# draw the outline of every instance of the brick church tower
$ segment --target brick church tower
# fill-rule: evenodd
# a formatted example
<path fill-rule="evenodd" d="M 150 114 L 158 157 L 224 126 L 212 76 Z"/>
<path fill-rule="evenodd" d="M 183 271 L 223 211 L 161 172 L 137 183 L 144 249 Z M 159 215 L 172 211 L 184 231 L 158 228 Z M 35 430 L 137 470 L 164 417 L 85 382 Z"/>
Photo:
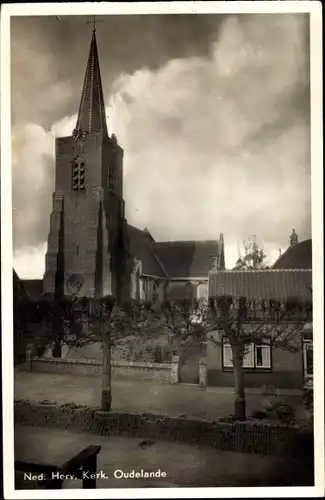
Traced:
<path fill-rule="evenodd" d="M 108 135 L 96 39 L 96 32 L 94 28 L 92 37 L 76 126 L 71 136 L 56 138 L 55 185 L 46 258 L 46 267 L 43 282 L 43 293 L 53 295 L 59 298 L 65 296 L 100 296 L 113 295 L 120 299 L 129 293 L 126 265 L 128 252 L 126 223 L 124 211 L 123 188 L 123 150 L 117 143 L 115 136 Z"/>

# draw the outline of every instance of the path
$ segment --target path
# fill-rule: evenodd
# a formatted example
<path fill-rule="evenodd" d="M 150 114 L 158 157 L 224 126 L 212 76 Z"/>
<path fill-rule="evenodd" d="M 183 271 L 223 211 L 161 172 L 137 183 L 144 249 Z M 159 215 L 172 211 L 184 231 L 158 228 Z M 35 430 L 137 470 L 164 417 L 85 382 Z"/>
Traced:
<path fill-rule="evenodd" d="M 287 485 L 283 481 L 288 481 L 290 465 L 287 460 L 265 456 L 221 451 L 204 447 L 158 441 L 143 449 L 139 446 L 142 439 L 118 437 L 106 437 L 81 433 L 75 434 L 70 431 L 20 426 L 16 426 L 15 433 L 15 455 L 24 455 L 26 461 L 42 461 L 50 463 L 51 459 L 57 458 L 68 449 L 75 449 L 76 445 L 81 448 L 91 445 L 98 445 L 102 446 L 98 459 L 98 472 L 102 471 L 108 478 L 99 480 L 96 484 L 98 488 L 183 487 L 197 486 L 210 487 Z M 159 469 L 166 473 L 166 478 L 154 479 L 114 479 L 114 470 L 121 470 L 126 473 L 134 470 L 156 471 Z M 64 482 L 64 488 L 81 488 L 81 481 L 76 480 Z M 33 483 L 29 481 L 24 483 L 24 489 L 33 487 Z"/>
<path fill-rule="evenodd" d="M 148 381 L 144 381 L 123 379 L 118 381 L 113 379 L 112 386 L 112 407 L 116 410 L 142 411 L 173 416 L 184 415 L 195 418 L 214 419 L 232 414 L 233 410 L 233 395 L 213 389 L 203 390 L 197 386 L 189 385 L 179 385 L 161 384 Z M 99 406 L 101 398 L 101 378 L 84 376 L 37 373 L 30 373 L 18 370 L 15 374 L 15 399 L 28 399 L 35 401 L 49 400 L 62 403 L 71 402 L 93 406 Z M 261 409 L 262 395 L 247 395 L 247 416 L 255 409 Z M 285 400 L 291 404 L 301 406 L 301 398 L 290 397 Z"/>

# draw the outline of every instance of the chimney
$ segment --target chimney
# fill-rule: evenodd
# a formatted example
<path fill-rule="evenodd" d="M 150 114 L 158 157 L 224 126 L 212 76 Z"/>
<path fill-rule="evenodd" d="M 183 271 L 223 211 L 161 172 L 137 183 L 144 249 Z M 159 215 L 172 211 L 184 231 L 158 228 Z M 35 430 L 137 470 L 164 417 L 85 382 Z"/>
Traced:
<path fill-rule="evenodd" d="M 291 230 L 293 231 L 291 235 L 290 236 L 290 247 L 291 247 L 298 243 L 298 235 L 295 233 L 295 229 Z"/>

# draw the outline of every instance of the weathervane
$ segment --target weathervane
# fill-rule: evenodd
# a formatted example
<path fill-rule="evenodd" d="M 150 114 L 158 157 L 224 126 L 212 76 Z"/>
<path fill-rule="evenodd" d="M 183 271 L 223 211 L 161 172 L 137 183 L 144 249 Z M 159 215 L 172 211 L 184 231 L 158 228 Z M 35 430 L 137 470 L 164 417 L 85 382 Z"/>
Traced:
<path fill-rule="evenodd" d="M 88 16 L 88 20 L 87 20 L 86 24 L 93 24 L 93 32 L 97 31 L 96 30 L 96 23 L 101 22 L 103 22 L 102 18 L 101 20 L 96 20 L 96 16 Z M 92 20 L 89 18 L 93 18 Z"/>

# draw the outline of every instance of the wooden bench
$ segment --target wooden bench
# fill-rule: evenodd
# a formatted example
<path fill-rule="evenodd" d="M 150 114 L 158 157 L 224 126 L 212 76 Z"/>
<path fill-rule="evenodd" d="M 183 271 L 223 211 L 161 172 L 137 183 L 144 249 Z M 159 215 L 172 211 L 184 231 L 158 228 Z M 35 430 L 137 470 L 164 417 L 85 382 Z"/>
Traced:
<path fill-rule="evenodd" d="M 89 489 L 96 489 L 97 458 L 102 446 L 89 446 L 68 460 L 61 465 L 19 461 L 15 461 L 15 472 L 21 472 L 29 475 L 30 479 L 37 481 L 39 487 L 47 489 L 61 489 L 65 479 L 72 479 L 68 476 L 73 476 L 73 479 L 82 479 L 82 488 Z"/>

